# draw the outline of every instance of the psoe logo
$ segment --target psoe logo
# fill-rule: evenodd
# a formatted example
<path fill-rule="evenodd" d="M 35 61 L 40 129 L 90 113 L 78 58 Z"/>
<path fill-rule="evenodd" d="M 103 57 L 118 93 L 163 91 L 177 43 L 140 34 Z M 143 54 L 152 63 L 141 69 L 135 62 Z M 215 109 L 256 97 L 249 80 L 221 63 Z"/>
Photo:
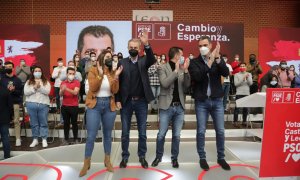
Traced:
<path fill-rule="evenodd" d="M 282 103 L 283 101 L 283 97 L 284 93 L 279 91 L 276 91 L 272 92 L 272 98 L 271 102 L 274 103 Z"/>
<path fill-rule="evenodd" d="M 140 34 L 141 33 L 144 31 L 148 31 L 148 39 L 151 39 L 149 40 L 153 39 L 152 34 L 152 23 L 137 23 L 136 26 L 136 36 L 137 38 Z"/>
<path fill-rule="evenodd" d="M 157 40 L 171 40 L 171 24 L 169 23 L 155 23 L 154 26 L 154 39 Z"/>
<path fill-rule="evenodd" d="M 285 92 L 284 93 L 284 97 L 283 95 L 284 99 L 283 97 L 283 103 L 294 103 L 295 96 L 295 92 L 291 91 L 287 91 Z"/>

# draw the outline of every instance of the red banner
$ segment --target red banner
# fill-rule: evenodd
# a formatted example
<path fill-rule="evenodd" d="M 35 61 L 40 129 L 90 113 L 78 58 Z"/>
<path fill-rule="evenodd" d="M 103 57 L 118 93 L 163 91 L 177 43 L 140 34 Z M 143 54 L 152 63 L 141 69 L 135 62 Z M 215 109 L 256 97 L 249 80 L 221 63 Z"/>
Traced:
<path fill-rule="evenodd" d="M 168 57 L 168 52 L 171 47 L 174 46 L 182 47 L 184 52 L 184 56 L 188 57 L 189 53 L 193 53 L 195 57 L 199 55 L 198 41 L 201 36 L 206 35 L 210 37 L 213 43 L 213 49 L 217 41 L 219 41 L 221 46 L 221 53 L 226 54 L 229 60 L 233 60 L 235 54 L 239 54 L 241 59 L 243 59 L 244 49 L 244 29 L 243 24 L 237 23 L 209 23 L 177 22 L 139 22 L 135 21 L 133 24 L 132 36 L 136 38 L 142 30 L 146 29 L 149 33 L 150 44 L 151 44 L 154 51 L 157 55 L 166 54 Z"/>
<path fill-rule="evenodd" d="M 267 93 L 265 115 L 264 128 L 262 146 L 262 150 L 260 166 L 260 177 L 271 177 L 294 176 L 300 176 L 300 117 L 299 113 L 300 107 L 300 89 L 296 88 L 292 89 L 272 89 L 268 88 Z"/>

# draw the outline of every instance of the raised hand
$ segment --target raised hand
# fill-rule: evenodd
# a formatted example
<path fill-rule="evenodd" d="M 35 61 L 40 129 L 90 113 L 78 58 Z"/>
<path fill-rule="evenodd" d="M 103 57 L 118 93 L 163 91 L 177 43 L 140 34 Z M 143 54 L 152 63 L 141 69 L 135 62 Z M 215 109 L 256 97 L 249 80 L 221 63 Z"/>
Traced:
<path fill-rule="evenodd" d="M 190 59 L 188 58 L 186 58 L 184 63 L 182 67 L 183 70 L 187 70 L 189 66 L 190 62 Z"/>
<path fill-rule="evenodd" d="M 139 37 L 141 41 L 144 45 L 149 45 L 148 38 L 148 31 L 147 30 L 143 30 L 139 36 Z"/>

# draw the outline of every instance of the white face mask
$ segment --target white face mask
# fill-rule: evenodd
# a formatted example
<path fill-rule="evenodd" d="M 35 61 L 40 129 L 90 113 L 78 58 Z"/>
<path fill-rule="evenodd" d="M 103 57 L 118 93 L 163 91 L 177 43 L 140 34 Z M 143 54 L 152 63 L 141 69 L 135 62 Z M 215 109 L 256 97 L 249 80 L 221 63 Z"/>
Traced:
<path fill-rule="evenodd" d="M 91 57 L 92 62 L 93 61 L 96 61 L 96 57 Z"/>
<path fill-rule="evenodd" d="M 63 65 L 62 61 L 61 63 L 60 61 L 58 64 L 59 67 L 62 67 Z"/>
<path fill-rule="evenodd" d="M 79 61 L 80 59 L 79 58 L 75 58 L 75 61 Z"/>
<path fill-rule="evenodd" d="M 42 74 L 41 72 L 34 72 L 33 74 L 36 79 L 40 79 Z"/>
<path fill-rule="evenodd" d="M 228 59 L 224 57 L 225 58 L 223 58 L 226 63 Z"/>
<path fill-rule="evenodd" d="M 22 61 L 21 60 L 20 65 L 25 65 L 25 63 L 26 62 Z"/>
<path fill-rule="evenodd" d="M 179 62 L 180 60 L 179 64 L 181 65 L 184 64 L 185 61 L 183 56 L 180 56 Z"/>
<path fill-rule="evenodd" d="M 277 84 L 277 81 L 274 80 L 269 83 L 274 86 L 275 85 Z"/>
<path fill-rule="evenodd" d="M 237 61 L 239 61 L 239 58 L 237 57 L 234 59 Z"/>
<path fill-rule="evenodd" d="M 189 57 L 189 59 L 193 59 L 194 58 L 191 54 Z"/>
<path fill-rule="evenodd" d="M 210 50 L 208 49 L 210 48 L 204 46 L 200 48 L 200 52 L 202 56 L 204 56 L 208 54 Z"/>
<path fill-rule="evenodd" d="M 74 75 L 68 75 L 68 79 L 71 81 L 73 81 L 75 77 Z"/>
<path fill-rule="evenodd" d="M 162 56 L 161 59 L 164 60 L 165 60 L 165 56 Z"/>

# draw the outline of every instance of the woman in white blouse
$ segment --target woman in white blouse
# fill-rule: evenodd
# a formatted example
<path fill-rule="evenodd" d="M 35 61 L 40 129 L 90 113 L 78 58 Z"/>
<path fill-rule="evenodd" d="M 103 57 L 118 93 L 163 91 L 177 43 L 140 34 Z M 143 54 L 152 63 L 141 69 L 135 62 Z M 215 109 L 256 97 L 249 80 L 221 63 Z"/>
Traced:
<path fill-rule="evenodd" d="M 50 102 L 49 95 L 51 87 L 49 82 L 43 74 L 41 67 L 35 66 L 31 74 L 30 79 L 26 83 L 24 87 L 24 94 L 26 98 L 26 106 L 30 119 L 30 123 L 32 131 L 33 141 L 30 145 L 30 147 L 35 147 L 38 143 L 38 137 L 42 137 L 42 147 L 44 148 L 48 146 L 47 142 L 48 132 L 48 114 Z"/>

